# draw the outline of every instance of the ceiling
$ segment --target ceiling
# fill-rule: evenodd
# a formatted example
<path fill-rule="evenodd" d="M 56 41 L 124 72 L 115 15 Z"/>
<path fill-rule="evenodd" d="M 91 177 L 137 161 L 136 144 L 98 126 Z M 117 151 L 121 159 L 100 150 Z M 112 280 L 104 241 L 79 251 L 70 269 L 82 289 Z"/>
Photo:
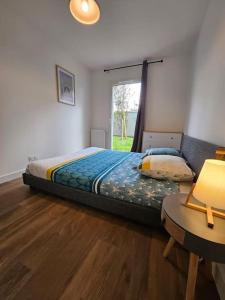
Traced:
<path fill-rule="evenodd" d="M 91 69 L 97 69 L 132 62 L 138 62 L 145 58 L 153 57 L 158 58 L 183 53 L 191 49 L 201 26 L 208 4 L 209 0 L 98 0 L 101 10 L 101 17 L 100 22 L 92 26 L 87 26 L 80 24 L 73 19 L 68 9 L 68 0 L 29 0 L 11 1 L 1 0 L 8 8 L 21 17 L 26 19 L 33 26 L 37 26 L 43 33 L 63 47 L 73 49 L 74 53 L 79 60 Z"/>

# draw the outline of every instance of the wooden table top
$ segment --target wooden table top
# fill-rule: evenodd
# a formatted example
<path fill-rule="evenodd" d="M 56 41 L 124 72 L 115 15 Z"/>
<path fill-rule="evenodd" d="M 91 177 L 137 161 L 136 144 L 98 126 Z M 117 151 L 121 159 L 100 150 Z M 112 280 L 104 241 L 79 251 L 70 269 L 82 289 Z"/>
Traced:
<path fill-rule="evenodd" d="M 207 226 L 206 214 L 192 209 L 187 207 L 183 205 L 185 203 L 187 196 L 186 194 L 178 194 L 172 195 L 166 197 L 163 202 L 162 215 L 162 219 L 168 217 L 182 230 L 183 230 L 185 235 L 183 243 L 184 247 L 200 256 L 202 256 L 211 260 L 223 263 L 225 263 L 225 220 L 221 218 L 214 217 L 214 228 L 212 229 Z"/>

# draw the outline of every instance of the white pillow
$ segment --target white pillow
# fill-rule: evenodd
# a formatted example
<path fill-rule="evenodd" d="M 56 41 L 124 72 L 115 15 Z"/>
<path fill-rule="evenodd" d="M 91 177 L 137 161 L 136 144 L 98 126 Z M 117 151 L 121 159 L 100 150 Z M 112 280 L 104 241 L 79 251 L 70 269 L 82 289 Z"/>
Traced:
<path fill-rule="evenodd" d="M 143 159 L 141 164 L 138 167 L 139 172 L 144 175 L 147 176 L 157 179 L 160 179 L 176 181 L 192 181 L 194 177 L 194 173 L 193 172 L 187 165 L 184 159 L 180 157 L 168 155 L 153 155 L 151 156 L 147 156 Z"/>

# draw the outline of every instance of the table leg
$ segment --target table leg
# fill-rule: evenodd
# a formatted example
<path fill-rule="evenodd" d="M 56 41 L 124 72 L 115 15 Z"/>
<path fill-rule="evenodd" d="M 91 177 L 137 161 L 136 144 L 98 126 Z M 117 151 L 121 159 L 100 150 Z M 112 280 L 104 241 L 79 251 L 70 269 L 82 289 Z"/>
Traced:
<path fill-rule="evenodd" d="M 186 300 L 194 300 L 195 294 L 196 279 L 197 279 L 198 268 L 199 256 L 198 256 L 191 252 L 190 254 L 189 261 L 188 278 L 187 282 L 186 295 Z"/>
<path fill-rule="evenodd" d="M 212 282 L 214 281 L 213 275 L 212 272 L 212 262 L 207 260 L 203 259 L 203 267 L 204 273 L 208 280 Z"/>
<path fill-rule="evenodd" d="M 164 258 L 167 258 L 171 250 L 175 243 L 175 241 L 173 237 L 170 237 L 170 238 L 164 250 L 163 255 Z"/>

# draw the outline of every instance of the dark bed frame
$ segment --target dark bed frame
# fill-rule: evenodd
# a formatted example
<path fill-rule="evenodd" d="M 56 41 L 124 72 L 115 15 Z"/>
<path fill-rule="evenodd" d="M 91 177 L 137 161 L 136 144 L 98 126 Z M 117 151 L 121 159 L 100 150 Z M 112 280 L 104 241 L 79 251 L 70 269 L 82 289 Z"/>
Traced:
<path fill-rule="evenodd" d="M 153 226 L 160 226 L 161 222 L 160 217 L 161 212 L 153 207 L 143 206 L 112 198 L 76 189 L 55 183 L 51 182 L 51 181 L 33 176 L 27 173 L 23 173 L 23 183 L 33 188 L 67 199 L 101 210 L 112 213 L 143 224 Z M 188 161 L 191 167 L 198 176 L 205 159 L 211 158 L 215 158 L 215 152 L 218 146 L 184 135 L 183 134 L 181 149 L 185 159 Z"/>

